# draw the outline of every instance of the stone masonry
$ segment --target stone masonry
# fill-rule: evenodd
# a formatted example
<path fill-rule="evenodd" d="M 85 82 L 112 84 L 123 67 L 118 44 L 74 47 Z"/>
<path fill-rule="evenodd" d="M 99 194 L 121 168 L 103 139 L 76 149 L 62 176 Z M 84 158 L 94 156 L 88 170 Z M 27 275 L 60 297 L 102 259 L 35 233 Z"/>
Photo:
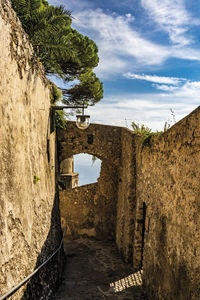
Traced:
<path fill-rule="evenodd" d="M 141 138 L 124 128 L 93 124 L 85 131 L 78 131 L 73 123 L 69 123 L 69 129 L 58 131 L 60 161 L 71 155 L 83 152 L 95 155 L 102 159 L 102 171 L 94 192 L 90 194 L 90 202 L 100 205 L 92 210 L 92 218 L 102 214 L 102 222 L 99 226 L 101 237 L 108 238 L 108 226 L 115 228 L 115 233 L 113 237 L 116 241 L 119 250 L 127 262 L 132 260 L 134 270 L 143 267 L 144 273 L 144 282 L 146 286 L 149 300 L 190 300 L 198 300 L 200 293 L 200 258 L 199 254 L 200 244 L 200 212 L 199 207 L 200 187 L 199 183 L 200 173 L 199 169 L 200 153 L 200 107 L 194 111 L 162 135 L 150 139 L 147 144 L 142 144 Z M 81 191 L 91 190 L 90 186 L 84 186 L 73 192 L 74 201 L 81 203 Z M 61 213 L 69 199 L 67 195 L 68 191 L 62 193 Z M 93 231 L 97 236 L 94 222 Z M 113 209 L 108 211 L 109 205 Z M 95 198 L 98 193 L 98 202 Z M 115 217 L 111 220 L 114 211 Z M 76 198 L 75 193 L 80 196 Z"/>
<path fill-rule="evenodd" d="M 97 213 L 93 215 L 90 225 L 86 224 L 84 225 L 95 231 L 94 232 L 94 237 L 106 239 L 104 238 L 115 239 L 116 217 L 117 190 L 118 180 L 118 167 L 120 164 L 120 137 L 121 129 L 117 127 L 104 126 L 102 127 L 91 124 L 89 128 L 83 131 L 77 128 L 75 122 L 68 122 L 67 130 L 57 129 L 58 141 L 58 151 L 60 164 L 62 165 L 62 161 L 70 157 L 75 154 L 84 153 L 93 154 L 102 160 L 102 166 L 97 188 L 93 189 L 92 185 L 85 187 L 75 188 L 72 192 L 76 203 L 83 203 L 84 195 L 87 191 L 92 198 L 91 200 L 94 205 L 94 209 Z M 64 198 L 63 192 L 61 192 L 61 212 L 64 206 L 68 207 L 69 204 L 71 206 L 66 197 L 66 201 Z M 74 221 L 77 222 L 78 214 Z M 106 135 L 102 134 L 106 131 Z M 73 198 L 71 195 L 69 199 Z M 67 195 L 67 191 L 64 193 Z M 71 225 L 73 227 L 72 222 Z"/>
<path fill-rule="evenodd" d="M 200 189 L 200 166 L 200 106 L 192 113 L 176 124 L 160 137 L 152 141 L 149 146 L 138 149 L 137 164 L 137 198 L 141 205 L 145 203 L 147 208 L 146 213 L 144 251 L 144 278 L 148 293 L 149 299 L 156 300 L 180 300 L 198 300 L 200 296 Z"/>
<path fill-rule="evenodd" d="M 142 241 L 141 234 L 136 234 L 135 231 L 142 232 L 136 223 L 137 221 L 141 224 L 142 220 L 140 218 L 136 221 L 136 209 L 137 205 L 136 200 L 136 146 L 135 142 L 136 136 L 129 130 L 124 128 L 104 125 L 92 124 L 85 130 L 81 130 L 77 128 L 75 122 L 69 122 L 65 130 L 61 129 L 57 129 L 59 161 L 61 165 L 63 161 L 75 154 L 86 153 L 94 155 L 103 161 L 97 187 L 94 190 L 92 185 L 77 188 L 72 191 L 68 190 L 60 192 L 60 199 L 61 215 L 65 220 L 64 225 L 71 227 L 76 227 L 76 232 L 82 232 L 83 226 L 82 219 L 77 223 L 81 214 L 78 208 L 77 215 L 69 216 L 70 211 L 74 212 L 75 206 L 72 208 L 73 201 L 83 206 L 86 192 L 90 195 L 90 200 L 93 204 L 92 215 L 92 220 L 90 223 L 86 222 L 84 226 L 92 231 L 95 237 L 101 239 L 115 239 L 120 252 L 126 261 L 132 262 L 134 260 L 134 266 L 137 270 L 141 265 L 141 253 Z M 138 245 L 134 247 L 134 259 L 133 257 L 133 244 Z M 86 201 L 86 211 L 88 203 Z M 78 223 L 80 227 L 78 231 Z M 65 213 L 69 210 L 68 214 Z"/>
<path fill-rule="evenodd" d="M 48 84 L 41 66 L 34 62 L 33 50 L 27 36 L 22 28 L 21 24 L 11 6 L 11 2 L 7 0 L 0 0 L 0 43 L 1 47 L 0 58 L 0 178 L 0 297 L 27 276 L 37 267 L 48 258 L 59 245 L 61 240 L 61 234 L 58 201 L 55 191 L 55 168 L 56 164 L 55 157 L 55 132 L 50 133 L 50 98 Z M 58 284 L 59 270 L 58 256 L 48 266 L 48 279 L 46 274 L 46 267 L 30 282 L 28 287 L 24 285 L 11 299 L 38 299 L 47 297 Z"/>
<path fill-rule="evenodd" d="M 147 145 L 142 144 L 141 139 L 128 129 L 112 126 L 92 124 L 84 131 L 79 130 L 73 122 L 69 122 L 66 130 L 58 129 L 58 158 L 61 169 L 64 160 L 80 153 L 87 153 L 96 156 L 103 161 L 98 183 L 60 192 L 60 204 L 63 228 L 76 237 L 83 235 L 91 236 L 103 240 L 115 240 L 119 251 L 127 262 L 132 262 L 134 270 L 143 267 L 144 280 L 149 300 L 198 300 L 200 293 L 200 182 L 200 106 L 198 108 L 158 138 L 151 138 Z M 0 285 L 1 295 L 9 290 L 28 275 L 54 252 L 60 243 L 62 235 L 60 226 L 59 203 L 56 191 L 56 151 L 55 147 L 56 133 L 51 130 L 50 101 L 48 83 L 41 66 L 35 60 L 32 47 L 13 10 L 9 0 L 0 0 L 0 44 L 2 45 L 0 55 L 0 158 L 0 246 Z M 48 299 L 59 283 L 60 265 L 62 258 L 62 251 L 60 256 L 56 256 L 30 283 L 19 290 L 11 299 Z"/>

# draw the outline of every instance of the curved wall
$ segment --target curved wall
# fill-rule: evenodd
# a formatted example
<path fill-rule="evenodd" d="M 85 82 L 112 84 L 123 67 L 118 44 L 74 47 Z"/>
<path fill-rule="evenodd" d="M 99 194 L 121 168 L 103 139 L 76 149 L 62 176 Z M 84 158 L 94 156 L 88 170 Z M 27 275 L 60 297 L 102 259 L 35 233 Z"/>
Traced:
<path fill-rule="evenodd" d="M 59 244 L 61 236 L 59 224 L 58 209 L 55 192 L 55 134 L 50 132 L 50 122 L 49 115 L 50 103 L 48 82 L 45 78 L 41 67 L 33 63 L 33 51 L 27 36 L 23 30 L 19 21 L 11 7 L 10 1 L 1 1 L 0 2 L 0 43 L 1 47 L 0 56 L 0 159 L 0 264 L 0 296 L 9 290 L 28 275 L 55 250 Z M 31 290 L 31 284 L 28 289 L 31 294 L 32 299 L 36 299 L 49 293 L 57 281 L 58 269 L 57 261 L 54 261 L 54 266 L 49 268 L 49 283 L 44 276 L 44 269 L 40 274 L 35 283 L 40 282 L 40 288 Z M 21 299 L 26 287 L 24 287 L 14 295 L 12 299 Z"/>

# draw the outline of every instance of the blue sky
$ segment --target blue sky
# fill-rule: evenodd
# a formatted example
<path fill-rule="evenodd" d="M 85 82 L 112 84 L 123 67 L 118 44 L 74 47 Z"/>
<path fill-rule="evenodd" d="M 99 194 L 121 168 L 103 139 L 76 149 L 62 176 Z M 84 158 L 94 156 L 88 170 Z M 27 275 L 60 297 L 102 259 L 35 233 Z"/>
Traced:
<path fill-rule="evenodd" d="M 174 110 L 176 121 L 184 117 L 199 105 L 200 91 L 200 6 L 199 0 L 113 0 L 70 0 L 66 1 L 52 0 L 48 3 L 55 5 L 63 5 L 72 12 L 73 20 L 72 27 L 76 29 L 81 33 L 88 36 L 95 41 L 99 49 L 100 62 L 95 72 L 104 84 L 104 97 L 101 102 L 86 110 L 91 116 L 91 121 L 95 123 L 102 123 L 129 127 L 132 121 L 143 124 L 155 130 L 162 130 L 166 121 L 173 123 L 170 109 Z"/>
<path fill-rule="evenodd" d="M 92 160 L 92 156 L 87 154 L 77 154 L 79 155 L 74 155 L 74 172 L 80 173 L 79 174 L 79 186 L 91 183 L 97 182 L 97 179 L 100 177 L 101 161 L 102 160 L 96 159 L 94 163 Z"/>

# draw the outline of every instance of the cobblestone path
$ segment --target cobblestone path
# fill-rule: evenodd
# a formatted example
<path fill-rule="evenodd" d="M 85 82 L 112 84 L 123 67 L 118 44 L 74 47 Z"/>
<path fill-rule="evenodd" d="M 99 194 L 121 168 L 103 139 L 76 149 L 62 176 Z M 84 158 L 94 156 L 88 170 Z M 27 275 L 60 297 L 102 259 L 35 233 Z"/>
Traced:
<path fill-rule="evenodd" d="M 56 295 L 51 299 L 60 300 L 91 300 L 106 299 L 113 300 L 117 299 L 130 300 L 142 300 L 146 299 L 144 295 L 141 283 L 141 274 L 139 271 L 137 274 L 133 275 L 132 267 L 130 265 L 123 263 L 116 249 L 115 243 L 98 241 L 91 239 L 79 239 L 65 244 L 65 250 L 67 258 L 63 281 Z"/>

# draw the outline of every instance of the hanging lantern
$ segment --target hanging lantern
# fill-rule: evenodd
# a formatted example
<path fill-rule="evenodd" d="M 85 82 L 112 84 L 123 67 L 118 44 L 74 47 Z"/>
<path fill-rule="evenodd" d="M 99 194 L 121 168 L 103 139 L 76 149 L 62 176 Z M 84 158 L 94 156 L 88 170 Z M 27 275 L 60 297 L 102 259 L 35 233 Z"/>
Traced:
<path fill-rule="evenodd" d="M 64 105 L 66 106 L 59 106 L 53 105 L 52 104 L 51 109 L 53 112 L 52 117 L 54 121 L 53 123 L 55 123 L 55 116 L 54 111 L 58 110 L 71 109 L 82 109 L 82 115 L 76 115 L 77 121 L 76 119 L 76 124 L 78 128 L 83 130 L 88 128 L 90 124 L 90 116 L 88 115 L 84 115 L 84 109 L 87 108 L 83 106 L 85 105 L 70 106 Z"/>
<path fill-rule="evenodd" d="M 76 119 L 76 124 L 78 128 L 83 130 L 88 128 L 90 124 L 90 116 L 88 115 L 84 115 L 85 114 L 81 115 L 76 115 L 77 121 Z"/>

